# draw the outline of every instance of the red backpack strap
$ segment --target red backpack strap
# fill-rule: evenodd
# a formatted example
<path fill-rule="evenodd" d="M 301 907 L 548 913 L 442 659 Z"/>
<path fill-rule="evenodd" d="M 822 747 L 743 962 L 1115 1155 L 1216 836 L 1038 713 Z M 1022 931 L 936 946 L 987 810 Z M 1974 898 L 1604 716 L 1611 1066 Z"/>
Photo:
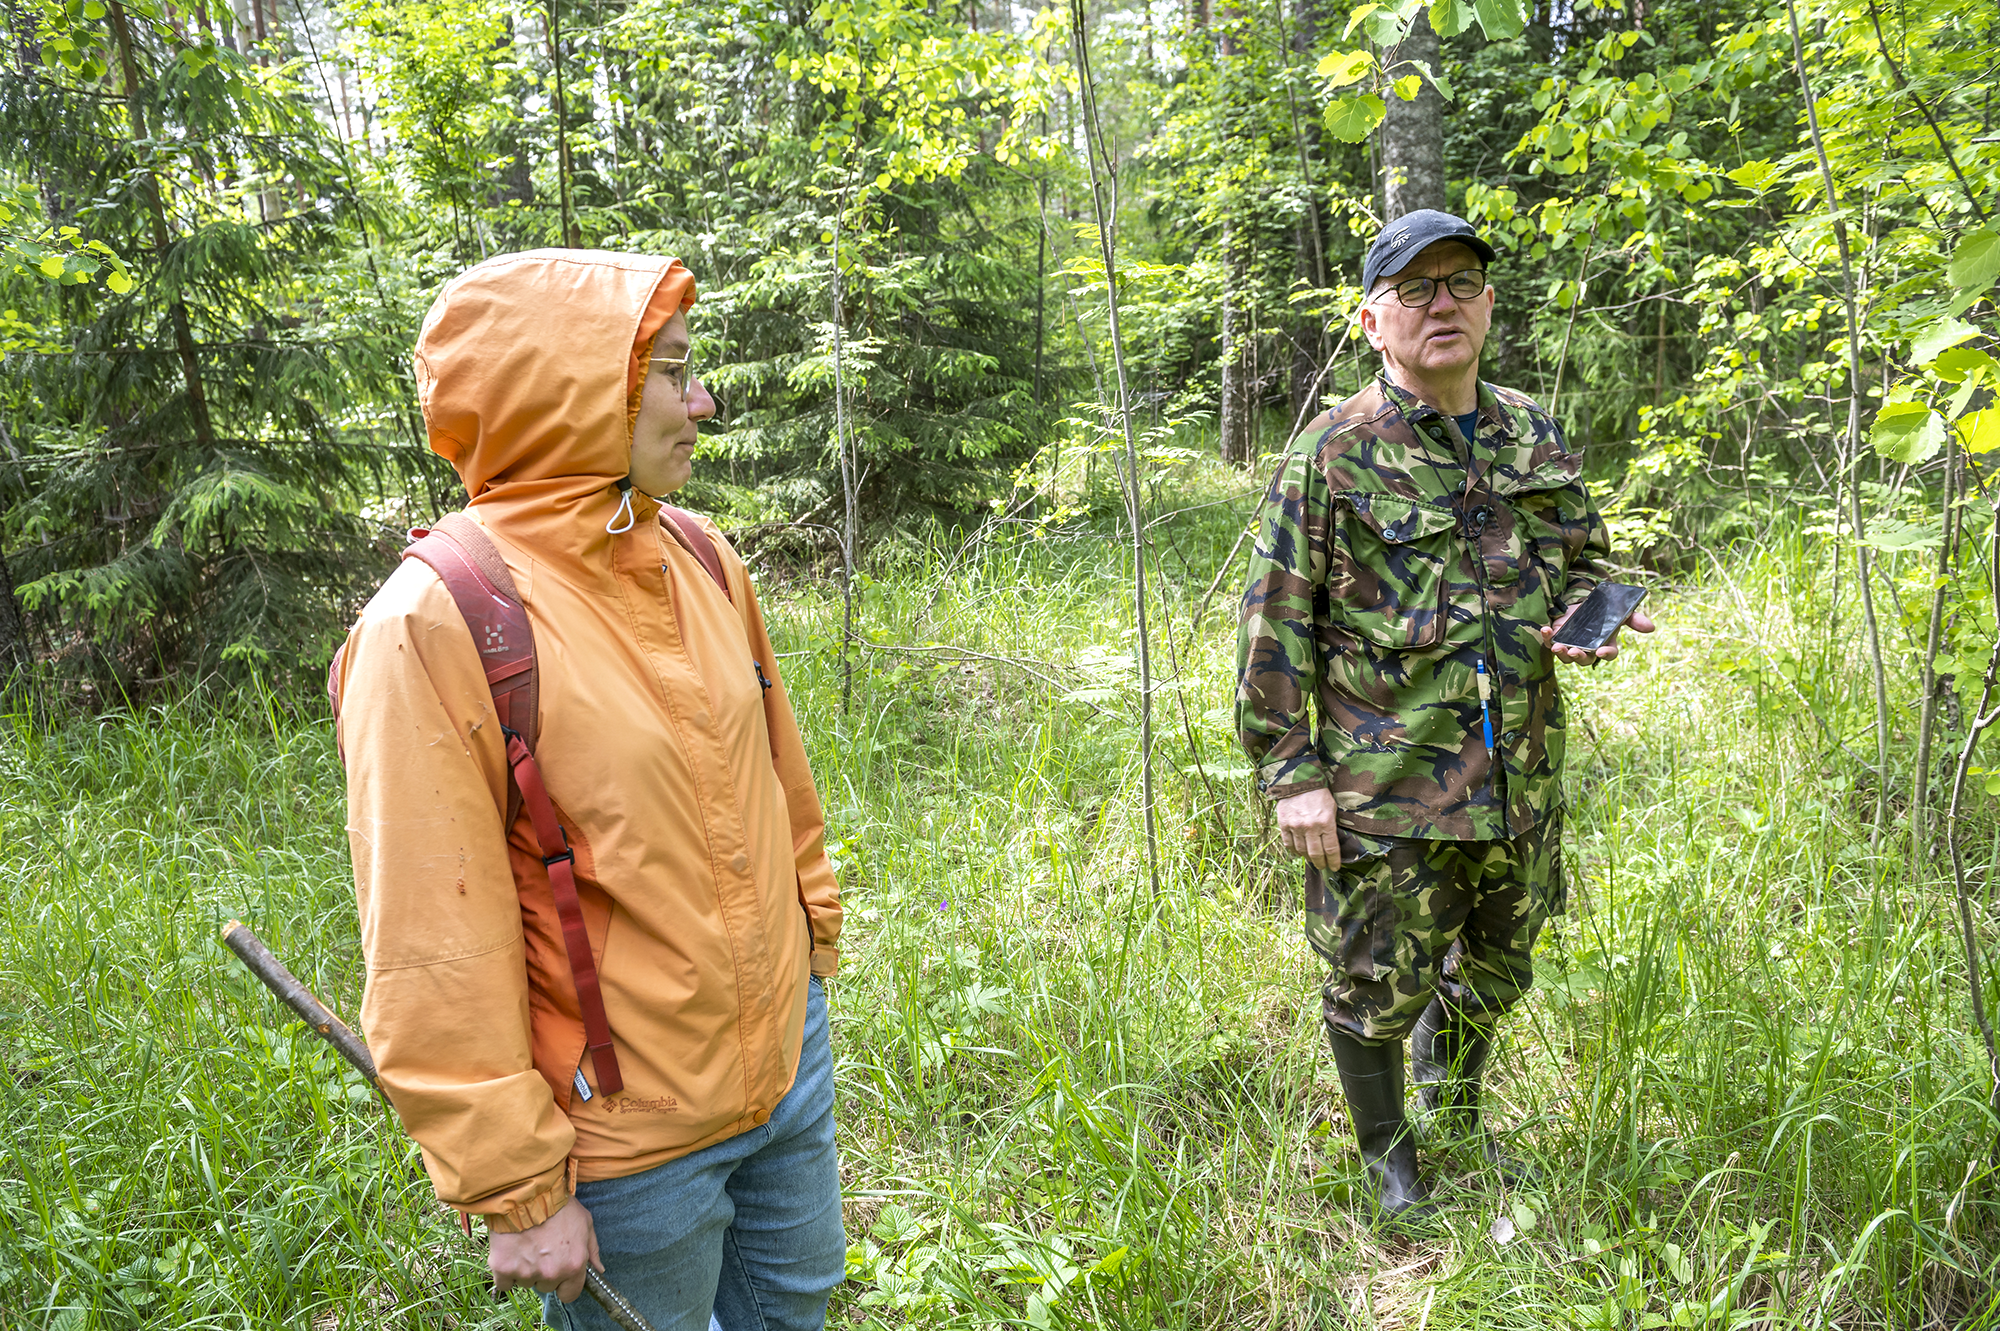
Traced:
<path fill-rule="evenodd" d="M 623 1086 L 574 875 L 574 853 L 555 814 L 535 760 L 519 733 L 507 736 L 507 752 L 512 774 L 534 827 L 560 921 L 600 1095 L 615 1095 Z"/>
<path fill-rule="evenodd" d="M 441 575 L 472 632 L 502 725 L 521 734 L 532 752 L 538 737 L 539 685 L 533 631 L 525 606 L 500 553 L 478 523 L 460 512 L 446 516 L 404 552 L 404 557 L 421 559 Z"/>
<path fill-rule="evenodd" d="M 694 555 L 726 597 L 734 601 L 724 572 L 717 547 L 693 513 L 662 503 L 660 513 L 667 530 L 674 535 L 681 545 Z"/>
<path fill-rule="evenodd" d="M 440 575 L 474 638 L 506 737 L 511 778 L 506 826 L 510 828 L 524 807 L 533 825 L 558 914 L 600 1093 L 616 1094 L 623 1086 L 574 877 L 574 857 L 533 756 L 538 710 L 538 678 L 532 628 L 524 603 L 496 547 L 477 522 L 462 514 L 452 514 L 428 532 L 413 531 L 414 542 L 402 553 L 425 562 Z"/>

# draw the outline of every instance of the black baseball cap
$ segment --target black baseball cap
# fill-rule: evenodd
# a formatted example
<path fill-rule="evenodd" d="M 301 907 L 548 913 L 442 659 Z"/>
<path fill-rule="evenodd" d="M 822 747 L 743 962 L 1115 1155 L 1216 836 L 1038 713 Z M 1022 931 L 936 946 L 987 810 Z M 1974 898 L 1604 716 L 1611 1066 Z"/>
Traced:
<path fill-rule="evenodd" d="M 1364 261 L 1362 290 L 1365 298 L 1380 277 L 1398 274 L 1428 246 L 1442 240 L 1450 240 L 1465 244 L 1484 264 L 1493 262 L 1496 252 L 1465 219 L 1439 210 L 1422 209 L 1405 214 L 1386 225 L 1368 250 Z"/>

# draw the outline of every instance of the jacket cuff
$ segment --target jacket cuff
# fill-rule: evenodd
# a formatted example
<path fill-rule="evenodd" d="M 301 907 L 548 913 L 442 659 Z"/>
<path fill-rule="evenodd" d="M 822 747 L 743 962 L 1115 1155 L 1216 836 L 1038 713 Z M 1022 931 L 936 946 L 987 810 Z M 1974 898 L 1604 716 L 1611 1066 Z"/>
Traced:
<path fill-rule="evenodd" d="M 826 945 L 816 945 L 811 955 L 811 975 L 823 977 L 831 977 L 837 973 L 839 960 L 838 948 Z"/>
<path fill-rule="evenodd" d="M 468 1215 L 479 1215 L 492 1233 L 519 1233 L 547 1221 L 563 1208 L 573 1197 L 567 1165 L 556 1171 L 545 1186 L 525 1197 L 508 1198 L 498 1210 L 488 1210 L 491 1201 L 476 1203 L 459 1208 Z"/>
<path fill-rule="evenodd" d="M 1589 596 L 1589 595 L 1604 578 L 1599 577 L 1586 580 L 1572 580 L 1565 590 L 1562 600 L 1562 606 L 1565 611 L 1573 609 Z"/>
<path fill-rule="evenodd" d="M 1266 798 L 1274 802 L 1312 791 L 1327 788 L 1328 784 L 1325 773 L 1316 755 L 1305 755 L 1266 765 L 1259 769 L 1257 775 L 1257 788 Z"/>

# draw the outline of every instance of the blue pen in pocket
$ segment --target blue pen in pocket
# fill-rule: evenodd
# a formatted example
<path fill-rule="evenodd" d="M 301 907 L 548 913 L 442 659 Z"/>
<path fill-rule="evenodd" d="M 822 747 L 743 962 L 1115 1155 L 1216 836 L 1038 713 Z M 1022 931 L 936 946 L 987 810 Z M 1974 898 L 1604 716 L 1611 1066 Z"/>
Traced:
<path fill-rule="evenodd" d="M 1484 741 L 1490 760 L 1495 752 L 1493 727 L 1490 710 L 1491 685 L 1485 662 L 1482 656 L 1476 663 L 1477 687 L 1481 706 Z"/>

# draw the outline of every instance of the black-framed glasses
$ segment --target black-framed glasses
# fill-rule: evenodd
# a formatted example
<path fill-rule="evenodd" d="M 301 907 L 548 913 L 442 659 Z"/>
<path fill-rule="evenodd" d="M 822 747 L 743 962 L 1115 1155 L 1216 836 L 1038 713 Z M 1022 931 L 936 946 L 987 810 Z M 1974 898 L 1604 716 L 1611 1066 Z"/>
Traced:
<path fill-rule="evenodd" d="M 682 403 L 686 404 L 690 401 L 694 378 L 691 371 L 691 352 L 690 355 L 679 357 L 650 357 L 651 364 L 666 366 L 669 374 L 673 378 Z"/>
<path fill-rule="evenodd" d="M 1432 277 L 1417 277 L 1396 283 L 1381 294 L 1385 295 L 1393 293 L 1400 304 L 1409 307 L 1426 308 L 1435 300 L 1440 280 Z M 1457 300 L 1471 300 L 1482 294 L 1488 284 L 1486 270 L 1474 268 L 1457 271 L 1442 279 L 1443 287 Z"/>

